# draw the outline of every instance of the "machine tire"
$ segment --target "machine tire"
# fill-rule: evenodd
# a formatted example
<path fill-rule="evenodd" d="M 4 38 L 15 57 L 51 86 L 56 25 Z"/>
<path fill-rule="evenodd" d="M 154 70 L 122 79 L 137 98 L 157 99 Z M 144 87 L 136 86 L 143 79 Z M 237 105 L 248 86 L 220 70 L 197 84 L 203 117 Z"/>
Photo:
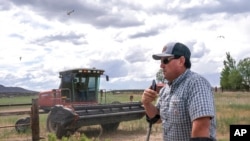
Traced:
<path fill-rule="evenodd" d="M 66 130 L 62 127 L 61 126 L 61 125 L 57 123 L 53 123 L 52 119 L 51 118 L 51 112 L 49 112 L 47 119 L 46 125 L 47 131 L 51 132 L 52 133 L 56 134 L 57 138 L 60 139 L 64 136 L 67 137 L 71 135 L 73 133 L 68 130 Z"/>
<path fill-rule="evenodd" d="M 103 132 L 109 133 L 110 132 L 116 131 L 119 126 L 120 122 L 117 122 L 115 123 L 101 124 L 101 125 Z M 118 101 L 115 101 L 111 102 L 111 104 L 118 104 L 122 103 Z"/>
<path fill-rule="evenodd" d="M 27 118 L 22 118 L 16 121 L 15 126 L 15 130 L 19 133 L 23 133 L 27 131 L 28 128 L 29 130 L 30 126 L 30 117 L 25 117 Z M 22 125 L 25 124 L 27 125 Z"/>
<path fill-rule="evenodd" d="M 64 136 L 68 137 L 69 135 L 68 133 L 67 135 L 67 130 L 66 130 L 62 127 L 61 126 L 59 123 L 57 126 L 56 133 L 56 135 L 58 139 L 62 139 L 63 135 Z"/>
<path fill-rule="evenodd" d="M 56 133 L 58 126 L 55 122 L 54 124 L 51 118 L 51 112 L 49 112 L 47 118 L 46 125 L 47 131 L 51 132 L 52 133 Z"/>
<path fill-rule="evenodd" d="M 112 132 L 116 130 L 117 130 L 118 126 L 119 126 L 120 122 L 117 122 L 115 123 L 101 124 L 101 126 L 103 130 L 103 132 L 110 133 L 108 132 Z"/>

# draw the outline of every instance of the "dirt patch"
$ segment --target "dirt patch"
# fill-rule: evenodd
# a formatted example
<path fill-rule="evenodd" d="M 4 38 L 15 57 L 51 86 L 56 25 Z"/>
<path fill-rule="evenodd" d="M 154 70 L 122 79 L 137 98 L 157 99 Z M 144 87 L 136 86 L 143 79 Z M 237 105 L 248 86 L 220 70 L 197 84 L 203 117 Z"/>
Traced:
<path fill-rule="evenodd" d="M 81 136 L 81 134 L 85 134 L 86 136 L 94 141 L 142 141 L 146 140 L 147 136 L 147 131 L 143 130 L 144 131 L 130 131 L 122 130 L 118 129 L 117 131 L 110 133 L 101 133 L 103 132 L 99 129 L 94 129 L 96 130 L 91 129 L 93 130 L 80 131 L 74 134 L 73 137 L 74 135 L 77 139 L 77 136 Z M 162 137 L 162 133 L 158 132 L 152 132 L 150 136 L 150 140 L 155 141 L 159 141 L 163 140 Z"/>
<path fill-rule="evenodd" d="M 100 140 L 103 141 L 105 141 L 105 139 L 109 139 L 113 141 L 142 141 L 146 140 L 147 136 L 147 133 L 135 133 L 131 131 L 132 132 L 116 131 L 118 132 L 109 135 L 105 135 L 101 136 Z M 162 134 L 160 133 L 152 133 L 150 136 L 150 140 L 155 141 L 161 141 L 162 139 Z"/>

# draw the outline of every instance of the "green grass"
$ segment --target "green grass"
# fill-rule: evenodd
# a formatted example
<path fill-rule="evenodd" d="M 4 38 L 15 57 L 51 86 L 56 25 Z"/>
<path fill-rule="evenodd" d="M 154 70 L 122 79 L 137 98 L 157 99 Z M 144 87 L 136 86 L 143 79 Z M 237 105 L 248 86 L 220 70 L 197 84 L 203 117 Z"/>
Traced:
<path fill-rule="evenodd" d="M 250 97 L 250 93 L 238 92 L 233 93 L 231 92 L 227 92 L 223 93 L 216 93 L 215 96 L 216 110 L 217 116 L 216 114 L 217 126 L 217 137 L 218 141 L 224 141 L 229 140 L 229 129 L 230 125 L 235 124 L 250 124 L 250 103 L 249 105 Z"/>
<path fill-rule="evenodd" d="M 229 104 L 229 108 L 231 108 L 237 110 L 249 110 L 250 108 L 250 104 Z"/>
<path fill-rule="evenodd" d="M 217 141 L 229 141 L 229 128 L 231 124 L 250 124 L 250 93 L 240 92 L 226 92 L 222 93 L 215 93 L 216 114 L 217 126 Z M 145 135 L 148 125 L 145 120 L 145 118 L 141 118 L 143 119 L 125 122 L 121 122 L 119 127 L 119 131 L 125 134 L 130 134 L 128 135 L 134 134 Z M 31 136 L 31 131 L 23 134 L 17 134 L 13 128 L 9 128 L 3 129 L 0 128 L 0 140 L 6 140 L 14 138 L 23 138 L 28 140 Z M 40 122 L 40 136 L 47 138 L 46 140 L 50 140 L 49 137 L 53 141 L 53 136 L 46 132 L 46 120 L 47 114 L 43 114 L 39 116 Z M 110 94 L 106 94 L 106 103 L 110 103 L 114 101 L 128 102 L 130 94 L 115 94 L 117 95 Z M 29 115 L 20 115 L 16 116 L 6 116 L 0 117 L 0 126 L 13 125 L 19 118 L 24 117 Z M 4 98 L 0 99 L 1 105 L 3 101 L 6 104 L 11 101 L 15 103 L 20 103 L 21 101 L 25 103 L 31 102 L 32 97 L 20 97 L 20 98 L 10 100 L 9 98 Z M 157 125 L 153 125 L 152 134 L 161 133 L 161 124 Z M 73 136 L 69 139 L 70 141 L 81 140 L 87 140 L 83 133 L 77 140 L 75 136 Z M 138 94 L 134 94 L 134 101 L 140 101 L 142 95 Z M 107 141 L 112 141 L 112 138 L 107 136 L 104 140 Z M 95 127 L 90 127 L 89 128 L 85 128 L 82 130 L 90 130 Z M 103 96 L 102 103 L 105 103 L 105 96 Z M 88 136 L 91 138 L 95 136 Z M 1 107 L 0 110 L 1 112 Z"/>
<path fill-rule="evenodd" d="M 105 94 L 103 97 L 102 102 L 99 98 L 99 102 L 102 103 L 111 103 L 116 101 L 123 102 L 128 102 L 130 101 L 129 97 L 131 96 L 129 95 L 133 95 L 134 98 L 133 99 L 134 102 L 140 101 L 141 99 L 141 95 L 139 94 L 114 94 L 114 95 L 111 93 L 107 93 L 106 96 L 106 101 L 105 98 Z"/>
<path fill-rule="evenodd" d="M 31 103 L 31 100 L 38 97 L 39 96 L 19 96 L 17 97 L 16 95 L 15 97 L 5 98 L 0 98 L 0 105 L 13 104 L 27 103 Z"/>

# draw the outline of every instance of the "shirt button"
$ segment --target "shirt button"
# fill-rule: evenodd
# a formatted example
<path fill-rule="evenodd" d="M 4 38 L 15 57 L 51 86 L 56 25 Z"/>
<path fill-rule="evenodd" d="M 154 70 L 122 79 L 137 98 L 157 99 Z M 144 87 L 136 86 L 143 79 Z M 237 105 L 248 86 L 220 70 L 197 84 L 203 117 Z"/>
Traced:
<path fill-rule="evenodd" d="M 174 114 L 176 115 L 180 115 L 179 114 L 178 110 L 174 110 Z"/>

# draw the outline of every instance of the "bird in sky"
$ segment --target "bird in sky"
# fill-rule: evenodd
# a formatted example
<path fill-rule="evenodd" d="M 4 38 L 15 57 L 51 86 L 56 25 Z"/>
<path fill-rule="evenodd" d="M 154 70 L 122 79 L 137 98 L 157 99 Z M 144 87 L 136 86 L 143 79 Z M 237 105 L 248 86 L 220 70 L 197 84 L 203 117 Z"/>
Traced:
<path fill-rule="evenodd" d="M 222 35 L 218 35 L 220 36 L 217 36 L 217 38 L 226 38 Z"/>
<path fill-rule="evenodd" d="M 22 57 L 20 55 L 19 59 L 21 62 Z"/>
<path fill-rule="evenodd" d="M 71 15 L 72 12 L 73 14 L 74 10 L 70 10 L 72 11 L 68 11 L 67 14 L 67 15 Z"/>

